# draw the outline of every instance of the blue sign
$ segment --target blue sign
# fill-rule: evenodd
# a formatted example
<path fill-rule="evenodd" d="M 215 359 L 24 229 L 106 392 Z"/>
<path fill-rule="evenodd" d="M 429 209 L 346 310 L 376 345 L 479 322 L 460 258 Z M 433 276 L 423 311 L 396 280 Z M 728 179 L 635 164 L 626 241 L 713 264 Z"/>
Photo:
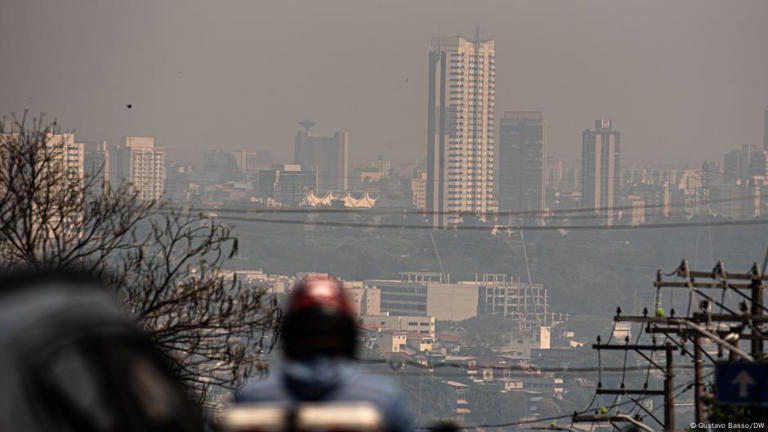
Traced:
<path fill-rule="evenodd" d="M 716 380 L 715 391 L 718 404 L 727 405 L 768 405 L 768 363 L 725 362 L 721 362 L 716 365 Z"/>

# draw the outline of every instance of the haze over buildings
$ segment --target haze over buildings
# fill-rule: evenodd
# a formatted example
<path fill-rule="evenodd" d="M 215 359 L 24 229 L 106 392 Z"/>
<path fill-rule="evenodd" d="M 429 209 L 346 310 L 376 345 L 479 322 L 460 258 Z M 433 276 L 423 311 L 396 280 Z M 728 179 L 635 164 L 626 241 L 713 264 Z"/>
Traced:
<path fill-rule="evenodd" d="M 79 140 L 103 139 L 116 144 L 123 135 L 152 135 L 174 156 L 189 164 L 208 148 L 270 150 L 281 159 L 290 161 L 295 120 L 305 117 L 348 130 L 354 142 L 353 163 L 388 154 L 397 165 L 424 158 L 425 108 L 427 69 L 426 49 L 432 36 L 471 35 L 479 24 L 482 34 L 496 41 L 497 79 L 506 82 L 495 89 L 499 110 L 524 108 L 544 111 L 548 122 L 547 141 L 549 152 L 565 158 L 579 159 L 579 132 L 598 115 L 609 115 L 620 121 L 627 149 L 624 160 L 652 164 L 698 165 L 699 158 L 716 159 L 727 150 L 748 143 L 763 143 L 763 110 L 768 99 L 768 57 L 763 55 L 768 33 L 768 3 L 761 1 L 725 2 L 718 0 L 615 2 L 602 0 L 497 2 L 484 0 L 450 3 L 435 0 L 374 2 L 365 0 L 213 2 L 199 0 L 159 2 L 143 0 L 95 5 L 89 1 L 6 0 L 0 19 L 0 50 L 8 60 L 0 75 L 5 85 L 0 102 L 0 112 L 43 111 L 77 133 Z"/>

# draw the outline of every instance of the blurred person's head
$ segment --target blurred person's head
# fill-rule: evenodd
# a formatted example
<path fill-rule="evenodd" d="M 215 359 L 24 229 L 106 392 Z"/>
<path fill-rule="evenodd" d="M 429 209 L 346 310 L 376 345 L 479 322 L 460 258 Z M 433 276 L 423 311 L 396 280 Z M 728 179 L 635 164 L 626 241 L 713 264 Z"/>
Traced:
<path fill-rule="evenodd" d="M 295 286 L 287 305 L 281 328 L 284 352 L 287 358 L 294 360 L 308 359 L 324 356 L 354 358 L 357 344 L 357 329 L 351 306 L 342 289 L 341 282 L 334 278 L 316 275 L 303 278 Z"/>
<path fill-rule="evenodd" d="M 36 268 L 8 270 L 0 274 L 0 383 L 0 430 L 49 431 L 201 431 L 203 427 L 199 411 L 172 377 L 163 357 L 137 328 L 133 321 L 116 305 L 100 280 L 78 271 Z"/>

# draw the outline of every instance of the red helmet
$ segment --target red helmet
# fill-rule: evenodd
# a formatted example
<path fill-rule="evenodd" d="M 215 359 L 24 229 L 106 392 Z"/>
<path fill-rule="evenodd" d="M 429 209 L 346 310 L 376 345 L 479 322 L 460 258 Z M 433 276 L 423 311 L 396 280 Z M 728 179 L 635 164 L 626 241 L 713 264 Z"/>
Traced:
<path fill-rule="evenodd" d="M 295 286 L 287 309 L 287 313 L 298 312 L 308 308 L 320 308 L 325 310 L 330 313 L 334 311 L 351 316 L 353 315 L 352 310 L 346 297 L 343 291 L 341 282 L 334 278 L 322 275 L 312 275 L 301 279 Z"/>
<path fill-rule="evenodd" d="M 282 326 L 282 334 L 285 354 L 288 358 L 296 359 L 326 356 L 354 357 L 357 341 L 357 332 L 354 315 L 342 288 L 341 282 L 329 276 L 313 275 L 301 279 L 295 286 L 287 307 Z"/>

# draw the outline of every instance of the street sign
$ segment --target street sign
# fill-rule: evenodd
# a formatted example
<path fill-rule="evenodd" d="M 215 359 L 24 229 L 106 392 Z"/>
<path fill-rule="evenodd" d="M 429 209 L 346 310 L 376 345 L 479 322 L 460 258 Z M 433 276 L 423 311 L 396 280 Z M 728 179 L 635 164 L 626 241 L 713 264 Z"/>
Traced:
<path fill-rule="evenodd" d="M 768 363 L 726 362 L 719 362 L 716 367 L 716 382 L 715 391 L 718 404 L 727 405 L 768 405 Z"/>

